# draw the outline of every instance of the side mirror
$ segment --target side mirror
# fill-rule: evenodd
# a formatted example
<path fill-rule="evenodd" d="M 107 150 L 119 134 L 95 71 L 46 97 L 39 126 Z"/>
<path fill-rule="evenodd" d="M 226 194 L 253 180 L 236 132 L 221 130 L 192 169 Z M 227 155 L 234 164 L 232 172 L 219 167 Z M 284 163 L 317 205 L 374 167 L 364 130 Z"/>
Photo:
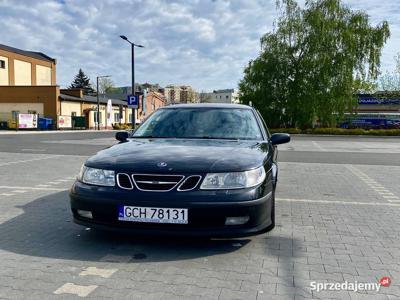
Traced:
<path fill-rule="evenodd" d="M 119 131 L 121 132 L 117 132 L 115 137 L 116 139 L 117 140 L 121 142 L 126 142 L 129 136 L 128 132 L 124 131 Z"/>
<path fill-rule="evenodd" d="M 289 134 L 283 133 L 274 133 L 276 134 L 272 134 L 271 138 L 270 138 L 272 145 L 277 145 L 287 143 L 289 142 L 291 138 Z"/>

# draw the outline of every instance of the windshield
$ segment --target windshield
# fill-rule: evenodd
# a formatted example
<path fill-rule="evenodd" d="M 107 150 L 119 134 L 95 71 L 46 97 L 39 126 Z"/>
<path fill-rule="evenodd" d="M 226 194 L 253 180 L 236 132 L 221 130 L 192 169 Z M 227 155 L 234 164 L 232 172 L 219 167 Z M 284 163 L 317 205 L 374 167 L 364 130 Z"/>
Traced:
<path fill-rule="evenodd" d="M 176 138 L 235 139 L 252 139 L 257 140 L 262 139 L 261 132 L 256 119 L 252 111 L 247 109 L 199 108 L 179 108 L 175 109 L 161 109 L 153 113 L 136 131 L 132 137 Z"/>

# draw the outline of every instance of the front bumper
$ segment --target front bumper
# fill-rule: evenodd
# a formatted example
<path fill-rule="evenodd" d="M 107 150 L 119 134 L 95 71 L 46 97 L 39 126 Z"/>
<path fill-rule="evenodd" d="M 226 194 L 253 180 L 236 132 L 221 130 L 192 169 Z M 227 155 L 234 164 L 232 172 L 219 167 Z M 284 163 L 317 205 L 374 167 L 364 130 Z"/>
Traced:
<path fill-rule="evenodd" d="M 117 188 L 111 188 L 92 186 L 77 181 L 70 190 L 71 207 L 75 223 L 89 227 L 110 230 L 127 231 L 134 234 L 174 235 L 193 236 L 226 237 L 235 237 L 251 235 L 266 231 L 272 225 L 271 211 L 274 204 L 272 190 L 267 190 L 263 187 L 254 188 L 241 191 L 202 191 L 157 193 L 134 191 L 121 191 Z M 175 208 L 188 208 L 189 224 L 167 224 L 118 221 L 118 205 Z M 242 225 L 225 225 L 226 217 L 249 216 L 249 221 Z M 77 209 L 92 211 L 93 219 L 85 218 L 77 213 Z"/>

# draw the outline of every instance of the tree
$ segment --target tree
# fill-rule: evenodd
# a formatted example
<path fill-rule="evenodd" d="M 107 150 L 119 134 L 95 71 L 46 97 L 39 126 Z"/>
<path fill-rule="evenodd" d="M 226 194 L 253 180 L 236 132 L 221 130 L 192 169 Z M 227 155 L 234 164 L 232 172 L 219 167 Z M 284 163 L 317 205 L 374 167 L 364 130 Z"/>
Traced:
<path fill-rule="evenodd" d="M 199 95 L 199 102 L 202 103 L 211 103 L 212 101 L 211 93 L 205 92 L 206 91 L 201 91 Z"/>
<path fill-rule="evenodd" d="M 81 70 L 83 69 L 79 69 L 79 71 L 77 75 L 75 76 L 74 80 L 71 84 L 69 88 L 82 88 L 85 95 L 93 94 L 94 92 L 94 90 L 91 85 L 89 77 Z"/>
<path fill-rule="evenodd" d="M 400 93 L 400 51 L 394 58 L 396 65 L 395 70 L 391 72 L 387 72 L 379 78 L 379 89 L 385 92 L 393 92 Z"/>
<path fill-rule="evenodd" d="M 114 83 L 111 78 L 108 77 L 104 77 L 99 79 L 99 92 L 100 94 L 104 94 L 109 93 L 113 91 L 115 87 Z"/>
<path fill-rule="evenodd" d="M 353 94 L 356 88 L 366 86 L 367 82 L 375 81 L 379 72 L 381 51 L 390 34 L 388 22 L 384 21 L 375 27 L 370 25 L 368 16 L 365 12 L 353 11 L 339 0 L 306 0 L 304 9 L 300 8 L 295 0 L 278 0 L 278 7 L 282 12 L 276 23 L 276 27 L 273 32 L 266 33 L 261 39 L 261 54 L 250 62 L 244 71 L 244 77 L 239 84 L 239 96 L 242 103 L 253 103 L 263 115 L 270 127 L 311 127 L 318 121 L 323 126 L 333 126 L 343 116 L 345 111 L 351 111 L 358 104 Z"/>
<path fill-rule="evenodd" d="M 209 93 L 202 91 L 199 96 L 199 99 L 200 103 L 211 103 L 212 101 L 211 97 L 211 93 Z"/>
<path fill-rule="evenodd" d="M 394 72 L 387 72 L 379 78 L 379 84 L 380 90 L 385 91 L 392 92 L 396 91 L 400 91 L 400 74 L 398 74 Z"/>

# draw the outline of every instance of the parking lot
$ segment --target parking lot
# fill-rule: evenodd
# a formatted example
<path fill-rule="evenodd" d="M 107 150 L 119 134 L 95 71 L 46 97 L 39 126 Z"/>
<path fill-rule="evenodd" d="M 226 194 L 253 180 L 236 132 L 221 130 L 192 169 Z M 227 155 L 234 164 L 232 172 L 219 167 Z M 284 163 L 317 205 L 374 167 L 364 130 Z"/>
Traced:
<path fill-rule="evenodd" d="M 279 146 L 279 177 L 276 208 L 277 227 L 271 232 L 252 237 L 233 239 L 207 239 L 138 237 L 99 232 L 73 224 L 69 206 L 68 190 L 85 159 L 99 150 L 115 143 L 112 132 L 89 133 L 0 134 L 0 299 L 75 299 L 79 297 L 121 299 L 306 299 L 399 299 L 400 292 L 400 138 L 384 138 L 294 136 L 290 144 Z M 378 283 L 382 277 L 390 277 L 391 285 L 373 291 L 329 290 L 312 290 L 312 282 L 321 283 Z"/>

